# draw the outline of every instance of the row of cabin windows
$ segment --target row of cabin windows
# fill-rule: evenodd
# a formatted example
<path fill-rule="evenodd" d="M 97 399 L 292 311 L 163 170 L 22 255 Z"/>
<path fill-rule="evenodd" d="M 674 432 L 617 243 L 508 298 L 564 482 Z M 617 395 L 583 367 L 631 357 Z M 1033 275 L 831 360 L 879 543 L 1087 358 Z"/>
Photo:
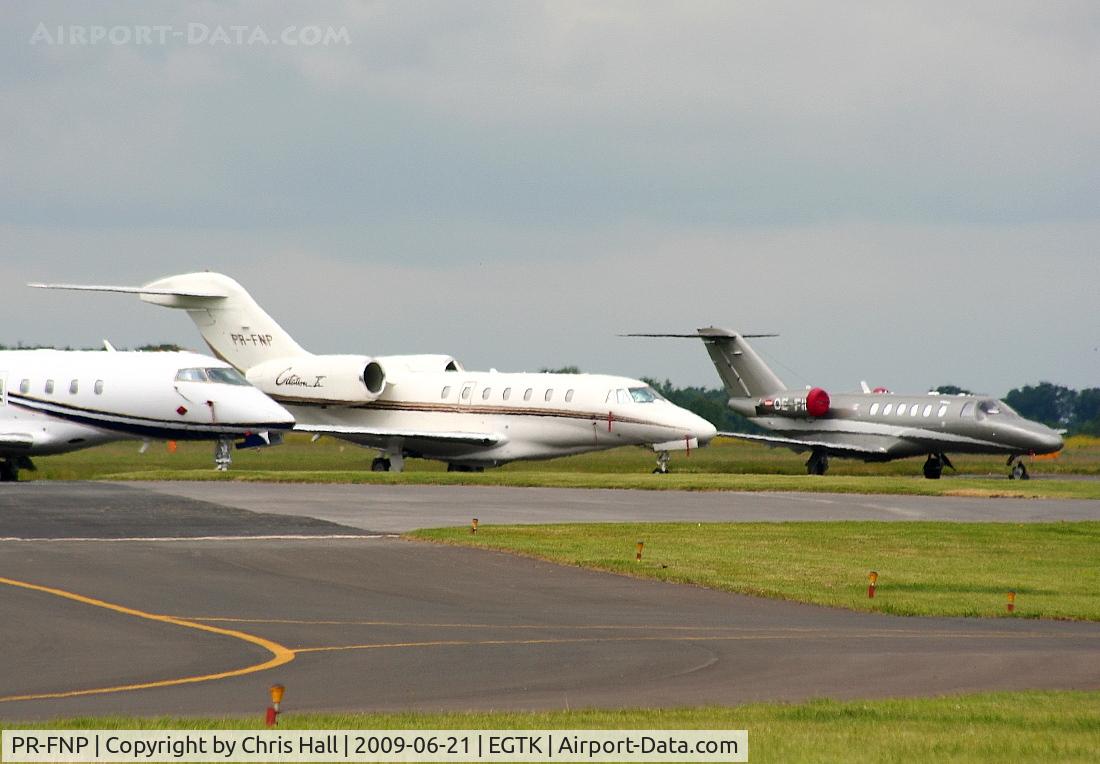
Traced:
<path fill-rule="evenodd" d="M 19 386 L 19 390 L 21 394 L 28 394 L 31 389 L 31 381 L 28 379 L 22 379 Z M 43 390 L 44 389 L 45 394 L 54 395 L 55 385 L 54 379 L 46 379 Z M 69 386 L 69 394 L 77 394 L 79 391 L 79 379 L 72 379 Z M 96 380 L 93 386 L 93 390 L 96 395 L 102 394 L 104 386 L 103 380 Z"/>
<path fill-rule="evenodd" d="M 921 408 L 920 404 L 913 404 L 910 406 L 904 403 L 897 404 L 896 412 L 894 412 L 894 403 L 887 403 L 882 408 L 882 414 L 887 417 L 893 413 L 898 417 L 905 416 L 907 412 L 910 417 L 916 417 L 921 414 Z M 944 403 L 940 403 L 936 417 L 943 418 L 948 410 L 950 404 Z M 923 417 L 930 417 L 934 407 L 933 404 L 926 404 L 923 408 Z M 876 402 L 870 406 L 869 414 L 873 416 L 879 413 L 880 404 Z"/>
<path fill-rule="evenodd" d="M 474 386 L 467 386 L 462 389 L 460 396 L 462 401 L 470 401 Z M 492 394 L 492 387 L 482 388 L 481 395 L 482 400 L 488 401 Z M 452 386 L 448 385 L 442 389 L 441 395 L 441 399 L 445 400 L 450 397 L 452 390 Z M 529 401 L 533 398 L 534 388 L 527 388 L 523 394 L 523 401 Z M 512 392 L 512 387 L 506 387 L 502 393 L 502 400 L 506 401 L 510 399 Z M 572 402 L 574 395 L 574 389 L 568 389 L 564 395 L 565 402 Z M 549 402 L 553 399 L 553 388 L 545 390 L 543 397 L 545 401 Z"/>

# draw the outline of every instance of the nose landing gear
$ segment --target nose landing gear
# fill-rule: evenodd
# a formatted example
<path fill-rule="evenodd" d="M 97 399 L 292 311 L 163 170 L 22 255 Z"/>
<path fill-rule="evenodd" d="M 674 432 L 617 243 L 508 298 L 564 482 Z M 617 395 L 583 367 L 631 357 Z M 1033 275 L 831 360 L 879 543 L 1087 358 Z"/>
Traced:
<path fill-rule="evenodd" d="M 228 471 L 232 461 L 231 441 L 225 439 L 221 439 L 216 442 L 214 455 L 215 467 L 217 471 Z"/>
<path fill-rule="evenodd" d="M 1009 480 L 1029 480 L 1030 476 L 1021 454 L 1020 456 L 1015 455 L 1010 457 L 1007 463 L 1011 468 L 1009 475 Z M 1015 465 L 1012 464 L 1015 460 Z"/>
<path fill-rule="evenodd" d="M 657 461 L 657 466 L 652 470 L 653 474 L 667 474 L 669 471 L 670 452 L 666 450 L 658 452 Z"/>

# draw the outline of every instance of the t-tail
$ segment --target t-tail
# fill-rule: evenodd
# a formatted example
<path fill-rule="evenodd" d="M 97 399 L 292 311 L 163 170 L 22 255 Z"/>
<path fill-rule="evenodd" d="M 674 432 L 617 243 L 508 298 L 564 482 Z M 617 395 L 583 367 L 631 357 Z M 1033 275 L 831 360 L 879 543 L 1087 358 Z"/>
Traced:
<path fill-rule="evenodd" d="M 730 398 L 729 404 L 732 409 L 747 416 L 755 415 L 758 400 L 781 394 L 789 389 L 760 357 L 746 340 L 746 337 L 771 337 L 777 335 L 769 334 L 743 335 L 731 330 L 714 327 L 700 328 L 695 334 L 630 334 L 624 336 L 701 338 L 720 376 Z"/>
<path fill-rule="evenodd" d="M 239 283 L 221 273 L 199 272 L 165 277 L 139 287 L 56 284 L 31 284 L 36 287 L 90 291 L 137 293 L 143 301 L 161 306 L 185 310 L 194 322 L 213 353 L 243 372 L 271 360 L 310 355 L 269 315 L 265 312 Z"/>

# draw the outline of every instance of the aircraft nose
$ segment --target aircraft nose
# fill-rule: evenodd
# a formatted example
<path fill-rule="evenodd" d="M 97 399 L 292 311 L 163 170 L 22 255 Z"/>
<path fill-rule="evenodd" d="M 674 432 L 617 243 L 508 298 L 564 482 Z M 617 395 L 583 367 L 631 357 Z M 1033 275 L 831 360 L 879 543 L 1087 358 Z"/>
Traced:
<path fill-rule="evenodd" d="M 1053 453 L 1061 450 L 1064 446 L 1064 440 L 1059 433 L 1049 428 L 1045 428 L 1045 431 L 1036 434 L 1037 445 L 1035 451 L 1042 454 Z"/>
<path fill-rule="evenodd" d="M 704 445 L 710 442 L 717 434 L 717 430 L 715 426 L 708 421 L 692 413 L 692 425 L 691 429 L 692 437 L 697 438 L 700 445 Z"/>
<path fill-rule="evenodd" d="M 242 426 L 248 426 L 258 429 L 292 429 L 295 423 L 295 419 L 289 411 L 257 389 L 241 388 L 242 395 L 234 402 L 234 420 Z"/>

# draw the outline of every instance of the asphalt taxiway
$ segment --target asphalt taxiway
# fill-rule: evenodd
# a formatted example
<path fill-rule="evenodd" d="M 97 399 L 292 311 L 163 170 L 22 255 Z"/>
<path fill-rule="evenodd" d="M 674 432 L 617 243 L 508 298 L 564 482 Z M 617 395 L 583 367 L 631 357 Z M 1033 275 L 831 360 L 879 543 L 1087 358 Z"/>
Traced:
<path fill-rule="evenodd" d="M 1025 620 L 919 619 L 863 614 L 602 574 L 496 553 L 410 542 L 373 532 L 392 522 L 376 513 L 356 526 L 330 518 L 351 509 L 331 497 L 351 488 L 367 508 L 408 490 L 396 505 L 424 504 L 423 511 L 450 512 L 468 512 L 530 503 L 443 488 L 450 498 L 414 487 L 334 486 L 217 485 L 220 490 L 241 489 L 232 502 L 169 485 L 31 483 L 4 486 L 0 494 L 0 621 L 0 719 L 31 720 L 90 714 L 261 714 L 272 682 L 285 684 L 287 710 L 500 709 L 731 704 L 753 700 L 914 695 L 992 689 L 1100 687 L 1100 629 L 1097 624 Z M 580 511 L 591 521 L 613 519 L 621 509 L 593 498 Z M 257 512 L 240 507 L 254 498 L 279 511 Z M 643 498 L 626 491 L 622 503 L 633 506 Z"/>

